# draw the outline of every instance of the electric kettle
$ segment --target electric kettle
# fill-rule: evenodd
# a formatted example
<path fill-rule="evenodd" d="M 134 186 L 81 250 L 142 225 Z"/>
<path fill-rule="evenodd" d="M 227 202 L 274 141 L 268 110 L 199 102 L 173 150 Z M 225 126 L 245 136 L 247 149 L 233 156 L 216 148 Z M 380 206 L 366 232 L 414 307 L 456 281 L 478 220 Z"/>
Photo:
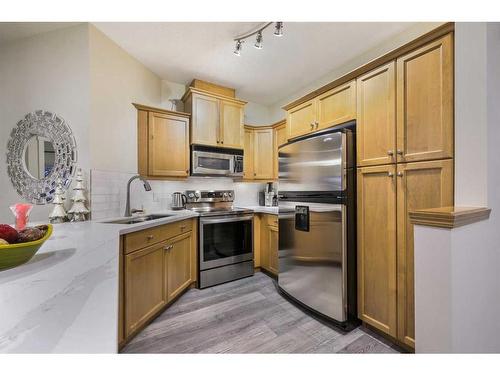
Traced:
<path fill-rule="evenodd" d="M 172 203 L 171 207 L 173 210 L 177 210 L 184 209 L 187 201 L 187 199 L 186 195 L 180 192 L 174 192 L 172 195 Z"/>

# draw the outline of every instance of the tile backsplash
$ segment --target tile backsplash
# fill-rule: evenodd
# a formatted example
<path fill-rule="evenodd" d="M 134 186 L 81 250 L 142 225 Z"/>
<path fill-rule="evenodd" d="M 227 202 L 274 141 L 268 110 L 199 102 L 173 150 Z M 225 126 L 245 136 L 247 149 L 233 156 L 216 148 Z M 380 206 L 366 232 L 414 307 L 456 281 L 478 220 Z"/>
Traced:
<path fill-rule="evenodd" d="M 148 180 L 153 190 L 145 192 L 142 182 L 138 180 L 133 181 L 131 187 L 131 208 L 143 208 L 149 213 L 171 209 L 171 194 L 176 191 L 184 192 L 186 190 L 218 190 L 229 189 L 235 191 L 235 206 L 247 206 L 258 205 L 258 192 L 264 190 L 265 184 L 258 182 L 235 182 L 229 178 L 191 177 L 186 180 L 178 181 Z M 123 216 L 126 202 L 126 189 L 127 181 L 135 174 L 91 169 L 90 203 L 91 215 L 92 220 Z"/>

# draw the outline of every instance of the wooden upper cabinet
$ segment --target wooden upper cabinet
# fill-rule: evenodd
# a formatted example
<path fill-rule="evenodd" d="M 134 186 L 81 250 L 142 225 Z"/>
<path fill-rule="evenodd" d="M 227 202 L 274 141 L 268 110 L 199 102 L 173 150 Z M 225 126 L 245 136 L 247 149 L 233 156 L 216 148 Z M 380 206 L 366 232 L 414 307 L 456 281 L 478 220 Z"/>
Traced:
<path fill-rule="evenodd" d="M 287 138 L 290 139 L 343 123 L 356 118 L 356 81 L 354 80 L 346 84 L 334 88 L 310 100 L 296 106 L 287 111 Z"/>
<path fill-rule="evenodd" d="M 356 81 L 352 81 L 348 83 L 335 88 L 317 97 L 317 109 L 315 130 L 323 129 L 349 121 L 356 118 Z"/>
<path fill-rule="evenodd" d="M 316 107 L 317 103 L 315 98 L 289 110 L 287 114 L 287 133 L 288 139 L 294 138 L 299 136 L 304 135 L 314 130 L 315 126 L 316 112 Z"/>
<path fill-rule="evenodd" d="M 219 99 L 205 95 L 193 94 L 192 99 L 191 116 L 192 114 L 192 127 L 191 144 L 218 146 L 220 141 L 219 134 L 220 133 L 219 126 L 220 120 Z"/>
<path fill-rule="evenodd" d="M 419 161 L 453 157 L 453 89 L 453 35 L 449 34 L 397 59 L 397 138 L 398 162 Z"/>
<path fill-rule="evenodd" d="M 137 134 L 138 144 L 138 172 L 143 176 L 156 178 L 167 177 L 185 177 L 189 176 L 190 161 L 189 154 L 189 114 L 180 112 L 176 112 L 135 104 L 134 105 L 138 110 L 138 130 Z"/>
<path fill-rule="evenodd" d="M 397 231 L 398 245 L 397 255 L 398 263 L 397 280 L 398 300 L 398 339 L 413 348 L 415 344 L 415 317 L 414 313 L 415 307 L 414 282 L 414 245 L 413 226 L 410 222 L 408 212 L 413 210 L 438 207 L 453 206 L 453 159 L 433 161 L 397 164 Z"/>
<path fill-rule="evenodd" d="M 186 112 L 191 113 L 191 144 L 206 145 L 210 146 L 243 149 L 244 143 L 244 132 L 243 128 L 244 106 L 246 102 L 230 97 L 221 95 L 217 92 L 210 92 L 198 88 L 190 87 L 183 96 L 183 100 Z"/>
<path fill-rule="evenodd" d="M 192 258 L 193 236 L 192 232 L 188 232 L 188 233 L 178 236 L 168 241 L 165 259 L 166 264 L 165 268 L 166 272 L 165 277 L 165 282 L 166 300 L 169 302 L 179 295 L 183 291 L 194 281 L 194 275 L 192 275 L 192 264 L 194 261 Z"/>
<path fill-rule="evenodd" d="M 284 121 L 283 124 L 279 125 L 274 128 L 274 157 L 273 155 L 274 161 L 274 179 L 278 179 L 279 166 L 278 153 L 279 152 L 278 148 L 282 145 L 286 143 L 287 143 L 286 127 L 286 123 Z"/>
<path fill-rule="evenodd" d="M 253 179 L 254 175 L 254 135 L 253 130 L 246 128 L 244 130 L 244 166 L 243 179 Z"/>
<path fill-rule="evenodd" d="M 270 128 L 261 130 L 255 129 L 253 134 L 254 150 L 254 155 L 253 159 L 254 165 L 254 179 L 267 179 L 272 180 L 274 177 L 274 152 L 273 129 Z"/>
<path fill-rule="evenodd" d="M 396 163 L 396 93 L 395 62 L 391 62 L 362 76 L 357 79 L 357 162 L 358 166 L 364 166 Z"/>
<path fill-rule="evenodd" d="M 358 297 L 358 315 L 360 319 L 390 335 L 396 338 L 397 330 L 396 301 L 396 274 L 397 270 L 396 251 L 396 165 L 385 165 L 381 166 L 358 168 L 357 176 L 357 192 L 358 206 L 357 225 Z"/>
<path fill-rule="evenodd" d="M 125 255 L 124 285 L 125 309 L 125 336 L 127 337 L 139 329 L 158 312 L 165 306 L 166 302 L 164 286 L 164 261 L 165 243 L 159 243 Z"/>
<path fill-rule="evenodd" d="M 220 144 L 225 147 L 243 149 L 243 109 L 241 104 L 236 103 L 224 100 L 220 100 Z"/>
<path fill-rule="evenodd" d="M 189 175 L 189 120 L 186 118 L 152 112 L 150 112 L 148 121 L 149 127 L 149 142 L 148 146 L 149 150 L 148 176 L 167 176 L 184 177 Z"/>

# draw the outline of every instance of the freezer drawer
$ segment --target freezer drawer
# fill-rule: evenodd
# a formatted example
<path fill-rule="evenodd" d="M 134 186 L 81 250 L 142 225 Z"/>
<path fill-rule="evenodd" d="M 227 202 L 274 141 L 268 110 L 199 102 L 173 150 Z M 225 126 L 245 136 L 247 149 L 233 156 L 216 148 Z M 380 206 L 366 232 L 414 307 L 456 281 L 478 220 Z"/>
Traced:
<path fill-rule="evenodd" d="M 292 297 L 316 311 L 339 322 L 345 322 L 347 318 L 346 283 L 347 270 L 346 257 L 346 214 L 345 205 L 316 205 L 296 202 L 297 209 L 290 209 L 293 204 L 287 203 L 288 209 L 280 208 L 279 223 L 279 276 L 278 281 L 280 288 Z M 304 224 L 305 211 L 309 211 L 308 225 Z"/>

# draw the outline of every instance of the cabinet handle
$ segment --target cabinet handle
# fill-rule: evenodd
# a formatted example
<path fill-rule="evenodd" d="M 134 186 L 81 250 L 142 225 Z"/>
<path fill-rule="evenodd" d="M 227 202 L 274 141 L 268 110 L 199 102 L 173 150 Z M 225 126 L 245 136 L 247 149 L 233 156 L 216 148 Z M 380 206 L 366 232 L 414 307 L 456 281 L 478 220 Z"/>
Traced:
<path fill-rule="evenodd" d="M 223 144 L 225 142 L 221 140 L 220 143 Z"/>
<path fill-rule="evenodd" d="M 394 151 L 392 150 L 388 150 L 387 155 L 392 156 L 394 155 Z"/>
<path fill-rule="evenodd" d="M 397 173 L 398 178 L 399 177 L 403 177 L 404 176 L 403 171 L 402 173 L 401 171 Z"/>
<path fill-rule="evenodd" d="M 392 172 L 388 172 L 387 176 L 391 178 L 392 177 L 394 177 L 394 174 Z"/>
<path fill-rule="evenodd" d="M 401 149 L 397 149 L 397 151 L 396 151 L 398 155 L 403 155 L 403 151 Z"/>
<path fill-rule="evenodd" d="M 186 225 L 181 225 L 180 228 L 182 230 L 184 230 L 186 227 Z"/>
<path fill-rule="evenodd" d="M 256 175 L 256 173 L 254 173 L 254 178 Z"/>
<path fill-rule="evenodd" d="M 313 130 L 315 125 L 313 121 L 310 125 L 311 126 L 311 130 Z"/>
<path fill-rule="evenodd" d="M 147 238 L 147 240 L 151 240 L 155 237 L 152 235 L 148 235 Z"/>
<path fill-rule="evenodd" d="M 319 122 L 317 121 L 315 121 L 315 127 L 317 130 L 319 126 Z"/>

